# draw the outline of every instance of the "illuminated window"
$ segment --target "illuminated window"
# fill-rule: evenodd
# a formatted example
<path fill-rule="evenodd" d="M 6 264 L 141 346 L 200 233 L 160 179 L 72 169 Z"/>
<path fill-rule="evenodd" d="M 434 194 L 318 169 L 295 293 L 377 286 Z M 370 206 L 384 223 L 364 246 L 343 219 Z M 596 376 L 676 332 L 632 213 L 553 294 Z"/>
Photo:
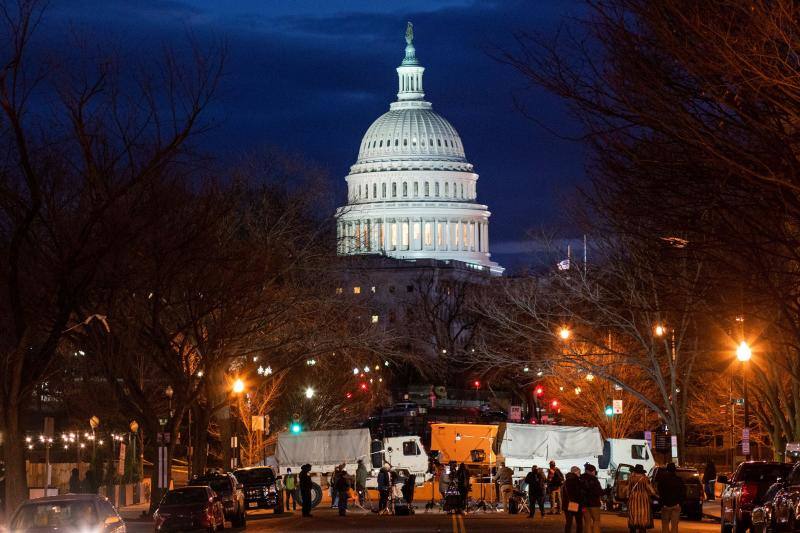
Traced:
<path fill-rule="evenodd" d="M 353 293 L 356 294 L 360 294 L 361 292 L 361 287 L 359 286 L 354 286 L 353 289 Z"/>
<path fill-rule="evenodd" d="M 466 222 L 462 222 L 461 226 L 462 232 L 462 241 L 465 248 L 468 248 L 470 243 L 469 241 L 468 226 Z"/>
<path fill-rule="evenodd" d="M 409 243 L 409 226 L 408 222 L 402 222 L 402 246 L 407 247 L 408 247 Z"/>
<path fill-rule="evenodd" d="M 425 222 L 424 233 L 424 242 L 425 246 L 433 246 L 433 228 L 431 222 Z"/>
<path fill-rule="evenodd" d="M 397 223 L 392 222 L 394 223 L 390 223 L 390 245 L 392 248 L 396 248 L 397 244 Z"/>
<path fill-rule="evenodd" d="M 441 221 L 437 225 L 437 235 L 438 247 L 443 249 L 444 245 L 444 225 Z"/>
<path fill-rule="evenodd" d="M 419 240 L 420 239 L 421 231 L 420 223 L 418 222 L 414 222 L 413 225 L 413 239 L 415 242 Z"/>
<path fill-rule="evenodd" d="M 372 293 L 376 293 L 376 287 L 372 285 L 370 289 Z"/>
<path fill-rule="evenodd" d="M 335 292 L 337 293 L 335 294 L 343 294 L 343 288 L 341 287 L 337 287 Z"/>
<path fill-rule="evenodd" d="M 459 247 L 460 241 L 459 223 L 457 222 L 450 225 L 453 232 L 453 236 L 454 238 L 450 240 L 454 243 L 454 247 L 457 248 Z"/>
<path fill-rule="evenodd" d="M 372 323 L 378 323 L 379 319 L 379 316 L 377 315 L 372 315 L 371 320 Z"/>

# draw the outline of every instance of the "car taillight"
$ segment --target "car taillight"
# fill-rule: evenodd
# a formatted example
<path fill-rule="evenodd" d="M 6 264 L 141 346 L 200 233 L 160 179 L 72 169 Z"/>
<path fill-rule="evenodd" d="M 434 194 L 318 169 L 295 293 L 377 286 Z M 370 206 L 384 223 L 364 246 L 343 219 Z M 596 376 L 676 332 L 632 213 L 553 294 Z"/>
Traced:
<path fill-rule="evenodd" d="M 754 503 L 757 495 L 758 487 L 758 483 L 744 483 L 741 488 L 741 491 L 739 501 L 739 505 L 746 505 Z"/>

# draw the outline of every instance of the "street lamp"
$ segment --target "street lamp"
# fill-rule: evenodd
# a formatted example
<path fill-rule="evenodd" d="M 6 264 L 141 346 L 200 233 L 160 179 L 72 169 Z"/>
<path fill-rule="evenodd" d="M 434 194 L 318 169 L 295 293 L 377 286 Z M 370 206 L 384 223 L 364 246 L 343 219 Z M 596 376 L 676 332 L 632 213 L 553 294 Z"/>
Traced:
<path fill-rule="evenodd" d="M 661 337 L 665 334 L 666 331 L 663 325 L 659 324 L 657 324 L 654 329 L 654 332 L 656 336 Z"/>
<path fill-rule="evenodd" d="M 315 393 L 314 389 L 311 387 L 307 387 L 305 390 L 305 396 L 307 399 L 311 399 L 314 397 Z"/>
<path fill-rule="evenodd" d="M 566 326 L 562 326 L 559 330 L 558 334 L 560 338 L 564 341 L 568 340 L 570 338 L 571 334 L 571 333 L 570 329 Z"/>
<path fill-rule="evenodd" d="M 243 391 L 244 393 L 245 385 L 241 378 L 237 378 L 234 382 L 232 386 L 232 391 L 236 394 L 241 394 Z"/>
<path fill-rule="evenodd" d="M 172 402 L 172 400 L 174 393 L 174 389 L 170 386 L 172 385 L 168 385 L 165 390 L 165 394 L 167 397 L 169 401 L 169 413 L 170 419 L 173 415 Z"/>
<path fill-rule="evenodd" d="M 736 358 L 740 361 L 741 365 L 744 407 L 744 428 L 748 433 L 748 439 L 749 437 L 749 405 L 748 392 L 745 363 L 751 359 L 752 355 L 752 350 L 744 339 L 737 347 L 736 352 Z M 748 445 L 748 453 L 745 454 L 745 459 L 749 461 L 751 457 Z"/>

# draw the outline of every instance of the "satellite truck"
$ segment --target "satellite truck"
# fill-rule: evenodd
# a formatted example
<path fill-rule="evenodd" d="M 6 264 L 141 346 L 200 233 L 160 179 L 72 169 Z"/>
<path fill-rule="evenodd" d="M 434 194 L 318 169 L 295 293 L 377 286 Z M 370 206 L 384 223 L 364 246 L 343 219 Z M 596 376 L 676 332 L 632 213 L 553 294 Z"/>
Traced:
<path fill-rule="evenodd" d="M 641 439 L 603 439 L 597 427 L 587 427 L 501 423 L 498 427 L 496 440 L 493 447 L 498 463 L 504 462 L 514 473 L 514 479 L 523 478 L 533 465 L 546 469 L 551 461 L 555 461 L 557 467 L 565 474 L 573 465 L 582 468 L 587 462 L 598 467 L 598 479 L 604 489 L 613 483 L 614 473 L 620 464 L 642 464 L 647 472 L 656 465 L 647 440 Z"/>
<path fill-rule="evenodd" d="M 322 478 L 330 476 L 338 465 L 344 464 L 346 472 L 351 475 L 355 475 L 359 459 L 363 460 L 364 464 L 370 472 L 367 482 L 367 488 L 377 488 L 377 474 L 383 463 L 388 463 L 401 478 L 416 475 L 416 484 L 421 485 L 428 479 L 429 459 L 418 436 L 389 437 L 382 439 L 372 439 L 368 428 L 355 429 L 293 432 L 285 432 L 278 435 L 274 459 L 280 476 L 285 476 L 289 468 L 297 475 L 304 464 L 310 464 L 312 479 L 316 486 L 312 490 L 313 505 L 316 505 L 321 497 Z"/>

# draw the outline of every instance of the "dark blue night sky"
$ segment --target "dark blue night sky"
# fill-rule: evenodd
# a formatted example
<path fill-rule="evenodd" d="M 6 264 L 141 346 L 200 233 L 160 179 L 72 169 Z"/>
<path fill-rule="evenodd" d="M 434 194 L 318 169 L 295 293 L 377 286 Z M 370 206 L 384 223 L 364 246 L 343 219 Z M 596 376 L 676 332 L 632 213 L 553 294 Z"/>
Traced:
<path fill-rule="evenodd" d="M 515 108 L 513 96 L 524 97 L 529 110 L 550 127 L 571 135 L 577 131 L 560 102 L 538 90 L 528 91 L 526 81 L 515 70 L 492 59 L 488 53 L 491 48 L 513 46 L 513 33 L 520 30 L 550 34 L 582 14 L 577 0 L 395 0 L 52 0 L 37 38 L 47 46 L 59 47 L 69 42 L 68 35 L 83 35 L 95 42 L 112 44 L 123 52 L 143 60 L 166 45 L 185 50 L 189 31 L 202 43 L 222 38 L 228 43 L 229 57 L 220 96 L 213 113 L 220 122 L 204 140 L 222 159 L 267 144 L 303 154 L 329 169 L 331 176 L 342 185 L 349 166 L 354 162 L 361 137 L 373 120 L 386 111 L 396 92 L 396 67 L 403 58 L 405 21 L 414 22 L 417 54 L 425 68 L 426 99 L 459 130 L 468 156 L 479 174 L 478 197 L 493 212 L 491 231 L 493 255 L 501 261 L 530 228 L 561 223 L 562 203 L 584 179 L 584 157 L 581 145 L 557 138 L 525 118 Z"/>

